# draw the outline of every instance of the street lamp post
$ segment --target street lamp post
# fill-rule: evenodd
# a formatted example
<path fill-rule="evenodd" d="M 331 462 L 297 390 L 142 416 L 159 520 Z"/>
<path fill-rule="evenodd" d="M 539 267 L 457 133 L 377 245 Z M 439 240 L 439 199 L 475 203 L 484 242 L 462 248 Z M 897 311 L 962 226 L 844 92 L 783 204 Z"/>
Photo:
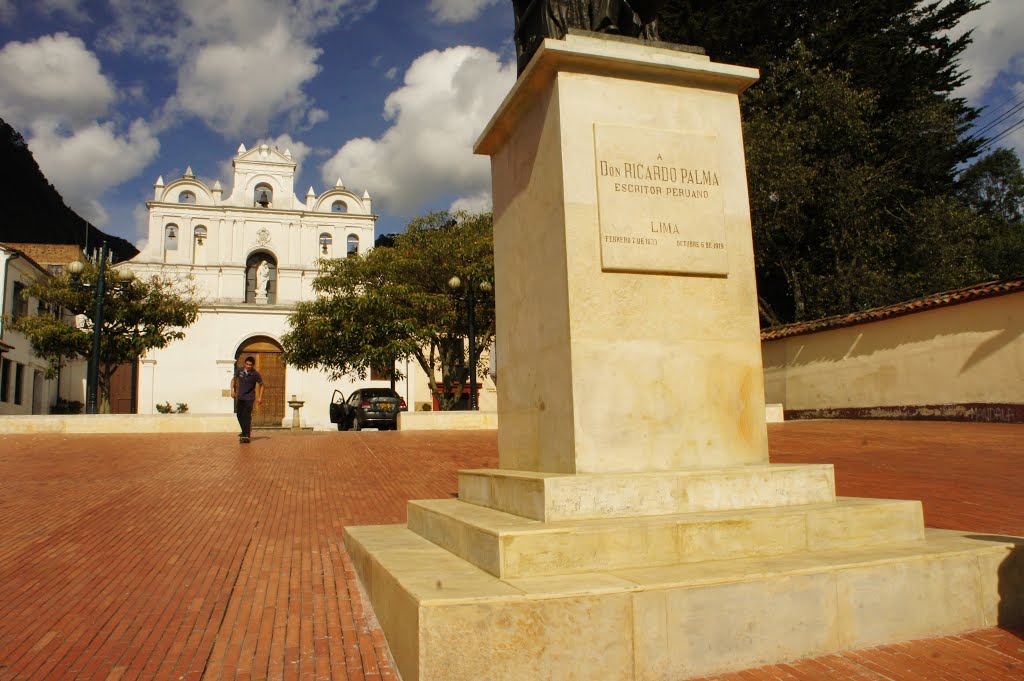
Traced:
<path fill-rule="evenodd" d="M 97 414 L 100 349 L 103 317 L 105 289 L 105 266 L 108 253 L 108 244 L 104 241 L 102 245 L 96 287 L 96 302 L 91 356 L 89 366 L 88 389 L 86 414 Z"/>
<path fill-rule="evenodd" d="M 106 292 L 105 279 L 105 272 L 108 249 L 107 243 L 103 241 L 98 267 L 95 297 L 95 312 L 93 325 L 92 346 L 88 369 L 86 414 L 97 414 L 100 354 L 104 306 L 104 301 Z M 84 266 L 79 260 L 68 264 L 67 269 L 76 281 L 84 270 Z M 117 273 L 122 284 L 129 284 L 134 276 L 131 270 L 126 269 Z M 82 286 L 86 288 L 90 285 L 82 283 Z"/>
<path fill-rule="evenodd" d="M 466 287 L 466 295 L 468 338 L 469 369 L 470 383 L 470 410 L 478 410 L 478 386 L 476 380 L 476 367 L 477 361 L 475 335 L 475 289 L 478 285 L 481 292 L 489 293 L 493 288 L 490 282 L 486 280 L 480 281 L 475 287 L 472 278 L 467 278 Z M 448 282 L 449 287 L 455 292 L 462 287 L 462 280 L 457 276 L 453 276 Z"/>

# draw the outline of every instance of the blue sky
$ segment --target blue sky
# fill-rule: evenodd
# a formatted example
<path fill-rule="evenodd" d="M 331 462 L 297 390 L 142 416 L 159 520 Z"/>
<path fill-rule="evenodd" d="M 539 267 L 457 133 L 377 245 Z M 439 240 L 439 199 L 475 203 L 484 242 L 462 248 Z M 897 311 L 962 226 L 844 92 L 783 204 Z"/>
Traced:
<path fill-rule="evenodd" d="M 471 155 L 471 145 L 515 80 L 510 0 L 0 0 L 0 116 L 25 136 L 41 168 L 72 208 L 106 231 L 138 243 L 145 235 L 145 202 L 158 175 L 170 182 L 189 166 L 204 180 L 230 185 L 230 161 L 239 146 L 267 142 L 289 150 L 300 165 L 295 191 L 302 198 L 311 185 L 318 194 L 340 179 L 351 189 L 370 192 L 380 216 L 377 233 L 400 231 L 410 217 L 437 208 L 487 209 L 491 198 L 488 160 Z M 975 29 L 975 43 L 961 62 L 973 76 L 960 93 L 976 104 L 993 106 L 982 125 L 1024 99 L 1024 16 L 1020 0 L 993 0 L 963 25 Z M 998 143 L 1024 152 L 1023 125 Z M 989 133 L 1005 129 L 1024 116 L 1019 110 Z"/>

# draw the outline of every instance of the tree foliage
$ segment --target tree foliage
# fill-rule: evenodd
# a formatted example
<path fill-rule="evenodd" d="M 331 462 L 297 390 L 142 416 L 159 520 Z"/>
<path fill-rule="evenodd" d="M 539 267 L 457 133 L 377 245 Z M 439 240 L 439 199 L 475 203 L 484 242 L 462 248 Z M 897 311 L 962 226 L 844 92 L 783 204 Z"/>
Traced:
<path fill-rule="evenodd" d="M 300 303 L 289 319 L 291 330 L 282 338 L 286 360 L 295 367 L 326 369 L 335 380 L 349 373 L 364 378 L 369 370 L 396 372 L 395 378 L 401 378 L 395 362 L 405 359 L 415 360 L 426 376 L 442 410 L 450 409 L 458 402 L 466 377 L 467 314 L 463 291 L 453 292 L 447 283 L 453 275 L 465 282 L 493 281 L 492 215 L 437 212 L 414 219 L 403 234 L 394 235 L 390 244 L 383 242 L 363 256 L 320 260 L 319 272 L 313 283 L 316 299 Z M 492 296 L 477 294 L 475 304 L 477 348 L 487 348 L 494 336 L 494 306 Z"/>
<path fill-rule="evenodd" d="M 966 79 L 956 60 L 970 42 L 970 33 L 955 39 L 948 37 L 962 18 L 980 6 L 979 0 L 709 0 L 668 0 L 660 28 L 663 39 L 704 46 L 714 60 L 759 67 L 762 79 L 741 99 L 762 320 L 773 325 L 877 306 L 1002 275 L 1014 257 L 1014 230 L 999 228 L 980 187 L 996 187 L 1000 196 L 1010 195 L 980 168 L 959 173 L 984 145 L 985 139 L 968 134 L 979 112 L 951 94 Z M 991 162 L 1000 178 L 1012 176 L 1004 158 Z"/>
<path fill-rule="evenodd" d="M 152 349 L 159 349 L 185 336 L 184 330 L 196 321 L 199 307 L 194 288 L 190 283 L 177 282 L 155 276 L 126 283 L 119 282 L 116 269 L 106 267 L 104 276 L 105 288 L 100 350 L 98 393 L 101 411 L 109 411 L 110 379 L 120 365 L 132 361 Z M 90 359 L 96 318 L 96 285 L 98 281 L 98 265 L 89 262 L 77 279 L 68 274 L 49 278 L 28 288 L 25 295 L 35 297 L 51 309 L 63 309 L 84 317 L 85 323 L 81 328 L 69 325 L 64 320 L 47 315 L 21 317 L 13 326 L 28 337 L 35 354 L 49 362 L 48 377 L 52 377 L 69 359 Z"/>
<path fill-rule="evenodd" d="M 762 316 L 771 323 L 822 316 L 832 307 L 849 308 L 877 303 L 876 293 L 885 283 L 877 275 L 888 268 L 892 238 L 890 222 L 874 219 L 900 185 L 896 165 L 878 157 L 871 121 L 879 103 L 872 92 L 854 87 L 845 73 L 815 66 L 808 50 L 798 42 L 785 61 L 772 70 L 748 99 L 747 154 L 752 213 Z"/>
<path fill-rule="evenodd" d="M 1000 278 L 1007 278 L 1024 276 L 1024 172 L 1017 154 L 1007 149 L 998 149 L 979 160 L 961 174 L 957 189 L 960 200 L 985 221 L 985 228 L 981 230 L 978 245 L 979 256 L 985 269 Z"/>
<path fill-rule="evenodd" d="M 957 190 L 964 202 L 980 214 L 987 215 L 1007 223 L 1024 224 L 1024 175 L 1019 158 L 1012 150 L 1001 148 L 980 159 L 960 175 Z"/>

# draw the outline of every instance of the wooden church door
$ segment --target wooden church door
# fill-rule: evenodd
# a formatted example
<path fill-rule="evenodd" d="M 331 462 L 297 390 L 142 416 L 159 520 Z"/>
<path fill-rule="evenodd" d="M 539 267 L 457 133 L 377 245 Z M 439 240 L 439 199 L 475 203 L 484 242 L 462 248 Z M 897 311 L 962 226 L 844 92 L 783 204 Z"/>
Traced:
<path fill-rule="evenodd" d="M 285 417 L 285 391 L 286 365 L 283 359 L 281 347 L 274 340 L 264 337 L 257 337 L 247 341 L 241 346 L 236 354 L 236 367 L 241 367 L 246 357 L 251 356 L 255 359 L 255 368 L 261 374 L 264 384 L 263 403 L 254 407 L 252 425 L 258 427 L 263 426 L 280 427 Z"/>

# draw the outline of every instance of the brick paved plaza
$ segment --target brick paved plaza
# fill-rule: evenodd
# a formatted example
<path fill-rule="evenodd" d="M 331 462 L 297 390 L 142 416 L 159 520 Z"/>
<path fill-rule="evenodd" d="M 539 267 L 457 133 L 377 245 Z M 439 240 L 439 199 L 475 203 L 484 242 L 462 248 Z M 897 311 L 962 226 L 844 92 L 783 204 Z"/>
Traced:
<path fill-rule="evenodd" d="M 235 435 L 72 435 L 0 436 L 0 679 L 312 679 L 361 680 L 396 679 L 382 634 L 364 608 L 340 537 L 344 525 L 404 522 L 406 499 L 453 496 L 457 469 L 497 466 L 494 432 L 368 432 L 259 435 L 250 446 L 237 445 Z M 769 425 L 773 462 L 833 462 L 840 495 L 923 499 L 928 526 L 1024 536 L 1024 425 L 814 421 Z M 725 681 L 836 679 L 911 681 L 1024 679 L 1024 631 L 987 630 L 870 649 L 713 677 Z"/>

